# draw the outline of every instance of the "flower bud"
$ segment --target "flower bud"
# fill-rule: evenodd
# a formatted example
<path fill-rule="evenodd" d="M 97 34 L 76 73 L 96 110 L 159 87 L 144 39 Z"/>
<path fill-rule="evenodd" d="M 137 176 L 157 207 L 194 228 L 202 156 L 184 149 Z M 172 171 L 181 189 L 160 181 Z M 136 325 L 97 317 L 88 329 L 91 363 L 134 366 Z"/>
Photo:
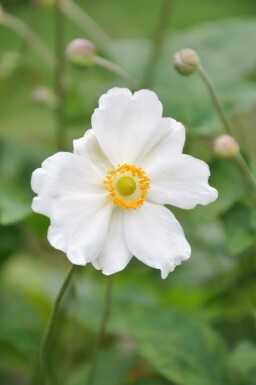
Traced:
<path fill-rule="evenodd" d="M 32 100 L 37 103 L 43 105 L 44 105 L 50 108 L 56 108 L 58 104 L 58 99 L 56 95 L 54 93 L 52 89 L 44 86 L 43 86 L 36 88 L 32 93 Z"/>
<path fill-rule="evenodd" d="M 218 137 L 217 137 L 214 142 L 214 151 L 217 156 L 221 158 L 229 159 L 233 158 L 239 154 L 240 148 L 239 150 L 239 145 L 235 139 L 231 136 L 229 135 L 222 135 Z"/>
<path fill-rule="evenodd" d="M 95 46 L 89 41 L 85 39 L 75 39 L 69 43 L 66 49 L 66 56 L 70 62 L 78 66 L 83 67 L 91 66 L 93 63 L 95 58 L 96 52 Z"/>
<path fill-rule="evenodd" d="M 175 53 L 174 58 L 174 66 L 177 71 L 181 74 L 184 75 L 188 75 L 192 73 L 197 69 L 200 64 L 200 59 L 197 53 L 193 50 L 189 48 L 185 48 Z"/>

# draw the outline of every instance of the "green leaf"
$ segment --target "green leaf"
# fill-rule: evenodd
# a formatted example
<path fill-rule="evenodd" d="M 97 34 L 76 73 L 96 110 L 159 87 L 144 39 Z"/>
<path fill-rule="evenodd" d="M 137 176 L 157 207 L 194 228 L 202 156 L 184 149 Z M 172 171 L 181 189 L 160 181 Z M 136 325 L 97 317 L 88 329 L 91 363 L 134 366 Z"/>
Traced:
<path fill-rule="evenodd" d="M 0 322 L 0 360 L 6 367 L 11 366 L 12 368 L 13 363 L 23 371 L 30 375 L 37 359 L 38 349 L 41 337 L 43 323 L 39 313 L 37 307 L 29 301 L 24 294 L 12 288 L 8 287 L 8 291 L 4 286 L 0 286 L 0 309 L 1 313 Z"/>
<path fill-rule="evenodd" d="M 0 172 L 1 176 L 0 185 L 0 224 L 7 225 L 15 223 L 25 218 L 32 213 L 31 206 L 32 198 L 33 194 L 30 185 L 32 171 L 39 166 L 41 162 L 49 153 L 43 146 L 31 148 L 31 144 L 25 143 L 11 139 L 0 140 Z"/>
<path fill-rule="evenodd" d="M 0 184 L 0 223 L 3 225 L 9 225 L 19 221 L 23 219 L 31 213 L 31 200 L 27 194 L 17 185 L 6 184 L 3 180 Z"/>
<path fill-rule="evenodd" d="M 197 223 L 211 221 L 227 211 L 242 195 L 245 189 L 244 183 L 241 183 L 241 176 L 237 170 L 236 166 L 232 161 L 222 160 L 215 160 L 210 166 L 211 172 L 210 183 L 213 187 L 217 189 L 219 194 L 218 199 L 214 202 L 206 206 L 199 205 L 194 209 L 188 212 L 186 220 L 187 219 L 188 223 L 192 223 L 197 222 Z"/>
<path fill-rule="evenodd" d="M 255 212 L 250 208 L 241 204 L 234 207 L 223 217 L 226 233 L 226 239 L 227 245 L 231 253 L 238 254 L 245 250 L 249 247 L 256 242 L 256 232 L 253 226 L 253 219 Z"/>
<path fill-rule="evenodd" d="M 247 385 L 254 385 L 256 377 L 256 345 L 249 341 L 242 341 L 236 348 L 233 353 L 231 362 L 233 363 L 234 370 L 241 379 L 243 381 L 242 384 Z"/>
<path fill-rule="evenodd" d="M 223 224 L 219 221 L 215 221 L 213 222 L 192 224 L 194 225 L 183 226 L 187 238 L 191 246 L 192 253 L 191 258 L 175 270 L 175 273 L 172 277 L 172 282 L 179 286 L 181 286 L 184 292 L 183 304 L 183 308 L 187 309 L 191 309 L 195 308 L 195 303 L 193 307 L 193 297 L 197 301 L 203 301 L 207 296 L 207 292 L 201 288 L 205 283 L 219 276 L 220 272 L 229 271 L 235 263 L 234 258 L 231 258 L 227 250 L 225 242 L 225 235 L 223 231 Z M 182 305 L 182 297 L 180 294 L 178 298 L 178 303 Z M 197 288 L 198 292 L 193 293 L 192 287 Z M 170 295 L 175 294 L 175 290 L 171 290 Z"/>
<path fill-rule="evenodd" d="M 100 353 L 98 358 L 97 369 L 95 376 L 94 383 L 96 385 L 118 385 L 126 383 L 126 379 L 127 379 L 137 357 L 133 350 L 127 349 L 124 345 L 122 348 L 118 347 L 113 347 Z M 68 380 L 66 385 L 80 385 L 84 383 L 88 375 L 90 364 L 86 364 L 74 371 Z"/>
<path fill-rule="evenodd" d="M 12 254 L 16 251 L 17 252 L 22 245 L 22 237 L 21 233 L 17 227 L 18 226 L 0 226 L 0 246 L 1 244 L 0 253 L 0 264 L 5 261 Z"/>
<path fill-rule="evenodd" d="M 178 385 L 196 385 L 200 384 L 209 385 L 226 385 L 230 384 L 229 368 L 228 367 L 226 350 L 218 335 L 203 323 L 180 311 L 158 307 L 151 307 L 149 308 L 135 308 L 133 312 L 129 312 L 126 316 L 132 334 L 136 339 L 139 345 L 139 350 L 142 356 L 149 361 L 156 371 Z"/>
<path fill-rule="evenodd" d="M 204 65 L 211 76 L 212 80 L 220 83 L 226 79 L 236 77 L 242 74 L 246 74 L 250 71 L 254 69 L 256 61 L 256 52 L 247 48 L 249 43 L 253 41 L 253 32 L 256 26 L 256 18 L 239 18 L 231 20 L 224 20 L 208 23 L 199 24 L 179 33 L 174 35 L 175 36 L 165 43 L 169 53 L 172 54 L 178 50 L 185 47 L 183 42 L 187 43 L 186 47 L 190 47 L 198 52 Z M 237 44 L 240 39 L 247 42 L 247 44 Z"/>
<path fill-rule="evenodd" d="M 247 48 L 254 45 L 254 33 L 256 26 L 256 18 L 245 19 L 225 20 L 193 26 L 185 31 L 171 36 L 164 45 L 157 72 L 153 80 L 153 88 L 158 94 L 164 105 L 165 116 L 173 116 L 187 125 L 193 134 L 219 132 L 223 126 L 213 106 L 205 86 L 197 74 L 188 77 L 184 77 L 178 74 L 171 65 L 175 52 L 183 48 L 190 47 L 197 51 L 210 78 L 217 91 L 221 102 L 227 115 L 255 104 L 256 90 L 253 84 L 246 77 L 254 68 L 256 64 L 256 51 Z M 138 79 L 142 80 L 145 66 L 149 55 L 150 43 L 144 40 L 122 40 L 110 46 L 109 51 L 113 58 Z M 247 44 L 237 44 L 237 41 L 245 41 Z M 135 56 L 140 60 L 134 60 Z"/>

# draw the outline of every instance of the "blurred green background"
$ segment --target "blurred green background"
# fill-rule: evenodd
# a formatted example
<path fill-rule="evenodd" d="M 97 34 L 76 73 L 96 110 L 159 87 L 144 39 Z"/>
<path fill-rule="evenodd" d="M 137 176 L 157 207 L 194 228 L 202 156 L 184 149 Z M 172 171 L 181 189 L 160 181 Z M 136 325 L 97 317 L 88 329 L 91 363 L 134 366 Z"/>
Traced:
<path fill-rule="evenodd" d="M 185 124 L 187 129 L 186 152 L 207 161 L 212 171 L 210 183 L 219 190 L 219 199 L 211 205 L 186 211 L 171 208 L 181 223 L 192 248 L 192 258 L 177 268 L 165 281 L 161 280 L 159 272 L 141 264 L 134 259 L 124 271 L 115 275 L 113 303 L 108 335 L 101 354 L 95 384 L 114 385 L 256 385 L 256 379 L 256 209 L 251 202 L 249 192 L 233 161 L 217 159 L 212 150 L 212 141 L 223 129 L 205 88 L 196 74 L 185 78 L 176 73 L 172 67 L 173 54 L 179 49 L 189 47 L 196 49 L 215 87 L 240 144 L 243 155 L 256 176 L 256 0 L 190 0 L 175 0 L 173 5 L 167 33 L 156 70 L 150 80 L 150 87 L 157 92 L 164 106 L 164 116 L 171 116 Z M 31 96 L 36 88 L 44 86 L 54 88 L 54 76 L 16 33 L 2 26 L 0 21 L 0 383 L 4 385 L 38 384 L 38 350 L 51 307 L 69 264 L 64 254 L 51 248 L 46 237 L 49 219 L 32 213 L 30 206 L 33 195 L 30 188 L 31 173 L 48 156 L 57 151 L 55 112 L 45 103 L 35 103 Z M 80 385 L 85 383 L 92 345 L 99 327 L 107 278 L 89 266 L 78 270 L 74 283 L 67 294 L 60 313 L 50 354 L 51 372 L 55 384 Z M 109 0 L 81 1 L 76 1 L 112 38 L 98 47 L 100 55 L 118 63 L 142 85 L 162 2 L 159 0 Z M 90 128 L 90 117 L 101 93 L 114 86 L 126 86 L 119 78 L 98 67 L 81 70 L 67 66 L 66 124 L 67 150 L 72 150 L 72 139 L 81 137 L 86 129 Z M 54 15 L 51 7 L 37 6 L 35 1 L 2 0 L 6 11 L 26 22 L 37 32 L 50 48 L 54 51 Z M 70 20 L 65 17 L 65 43 L 77 37 L 93 38 L 92 34 L 84 32 Z"/>

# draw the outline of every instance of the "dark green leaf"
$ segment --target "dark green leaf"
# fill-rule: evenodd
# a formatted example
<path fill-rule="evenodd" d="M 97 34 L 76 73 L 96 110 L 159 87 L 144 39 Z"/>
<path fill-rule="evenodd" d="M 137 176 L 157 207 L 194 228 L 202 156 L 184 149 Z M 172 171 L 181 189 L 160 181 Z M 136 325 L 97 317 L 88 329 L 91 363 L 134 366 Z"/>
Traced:
<path fill-rule="evenodd" d="M 240 253 L 256 242 L 256 232 L 253 228 L 253 223 L 252 223 L 255 212 L 249 207 L 239 204 L 241 205 L 237 205 L 224 216 L 224 221 L 226 232 L 226 239 L 227 245 L 231 253 L 236 254 Z"/>
<path fill-rule="evenodd" d="M 226 385 L 230 384 L 229 370 L 227 360 L 227 353 L 218 335 L 202 322 L 192 318 L 187 314 L 176 310 L 158 307 L 152 307 L 148 308 L 135 308 L 127 316 L 127 320 L 132 334 L 136 339 L 139 345 L 139 351 L 161 375 L 180 385 L 196 385 L 200 384 L 209 385 Z"/>
<path fill-rule="evenodd" d="M 235 371 L 241 378 L 243 385 L 254 385 L 256 378 L 256 345 L 251 342 L 247 341 L 243 341 L 238 345 L 233 353 L 232 358 L 232 363 Z"/>
<path fill-rule="evenodd" d="M 25 192 L 16 185 L 7 184 L 2 181 L 0 184 L 0 223 L 3 225 L 9 225 L 19 221 L 23 219 L 31 213 L 31 201 Z"/>

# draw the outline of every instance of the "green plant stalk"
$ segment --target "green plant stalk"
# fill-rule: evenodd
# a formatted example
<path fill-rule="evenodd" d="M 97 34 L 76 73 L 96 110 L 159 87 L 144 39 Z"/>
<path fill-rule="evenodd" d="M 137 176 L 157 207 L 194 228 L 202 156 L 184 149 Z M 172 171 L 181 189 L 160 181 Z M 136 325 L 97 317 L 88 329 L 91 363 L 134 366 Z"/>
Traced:
<path fill-rule="evenodd" d="M 250 189 L 250 193 L 255 204 L 256 204 L 256 181 L 253 175 L 246 162 L 242 156 L 240 152 L 234 159 L 234 160 L 236 163 L 247 184 Z"/>
<path fill-rule="evenodd" d="M 97 367 L 98 355 L 100 351 L 106 332 L 107 325 L 109 317 L 112 297 L 113 287 L 113 277 L 109 275 L 106 290 L 104 305 L 104 309 L 99 332 L 94 349 L 92 353 L 91 364 L 88 375 L 86 383 L 86 385 L 93 385 L 93 384 L 95 377 Z"/>
<path fill-rule="evenodd" d="M 4 25 L 17 33 L 33 50 L 37 55 L 45 64 L 49 70 L 53 71 L 55 67 L 55 57 L 41 38 L 25 23 L 16 17 L 7 13 L 3 11 L 3 12 L 0 18 L 0 24 Z"/>
<path fill-rule="evenodd" d="M 64 42 L 64 20 L 62 12 L 60 10 L 62 0 L 56 0 L 54 5 L 55 25 L 55 53 L 56 57 L 55 76 L 55 91 L 58 101 L 56 108 L 56 124 L 57 122 L 56 141 L 57 147 L 60 151 L 66 149 L 65 114 L 65 84 L 64 86 L 65 78 L 65 72 L 64 65 L 65 61 Z"/>
<path fill-rule="evenodd" d="M 231 127 L 228 121 L 222 108 L 221 104 L 212 84 L 206 72 L 202 66 L 201 64 L 197 69 L 198 72 L 203 81 L 207 88 L 212 99 L 214 105 L 221 119 L 226 131 L 229 135 L 233 136 L 232 128 Z"/>
<path fill-rule="evenodd" d="M 74 272 L 76 267 L 75 265 L 72 265 L 68 272 L 68 273 L 60 289 L 54 304 L 48 323 L 45 333 L 42 340 L 40 352 L 40 375 L 42 384 L 47 384 L 49 380 L 48 377 L 48 367 L 47 363 L 51 341 L 52 335 L 56 321 L 57 316 L 61 301 L 69 285 Z"/>
<path fill-rule="evenodd" d="M 61 5 L 61 10 L 64 14 L 82 29 L 85 33 L 90 35 L 93 41 L 98 45 L 104 48 L 105 45 L 110 42 L 110 38 L 107 34 L 88 14 L 76 4 L 71 0 L 62 0 Z"/>
<path fill-rule="evenodd" d="M 143 83 L 143 88 L 147 88 L 151 86 L 156 69 L 159 61 L 163 43 L 167 32 L 168 24 L 173 6 L 173 0 L 163 0 L 157 27 L 155 33 L 152 44 L 152 48 L 147 65 L 146 66 Z"/>
<path fill-rule="evenodd" d="M 213 104 L 217 111 L 221 119 L 226 131 L 229 135 L 233 136 L 233 131 L 231 126 L 225 115 L 220 102 L 212 84 L 204 68 L 200 65 L 197 70 L 200 76 L 207 88 L 212 99 Z M 246 162 L 240 152 L 235 158 L 234 156 L 234 161 L 242 176 L 249 188 L 253 199 L 254 203 L 256 202 L 256 181 L 251 171 Z"/>
<path fill-rule="evenodd" d="M 124 81 L 131 90 L 135 90 L 137 89 L 137 85 L 136 83 L 130 75 L 124 70 L 116 64 L 108 60 L 98 56 L 96 56 L 93 62 L 101 67 L 106 69 L 111 72 L 115 74 Z"/>

